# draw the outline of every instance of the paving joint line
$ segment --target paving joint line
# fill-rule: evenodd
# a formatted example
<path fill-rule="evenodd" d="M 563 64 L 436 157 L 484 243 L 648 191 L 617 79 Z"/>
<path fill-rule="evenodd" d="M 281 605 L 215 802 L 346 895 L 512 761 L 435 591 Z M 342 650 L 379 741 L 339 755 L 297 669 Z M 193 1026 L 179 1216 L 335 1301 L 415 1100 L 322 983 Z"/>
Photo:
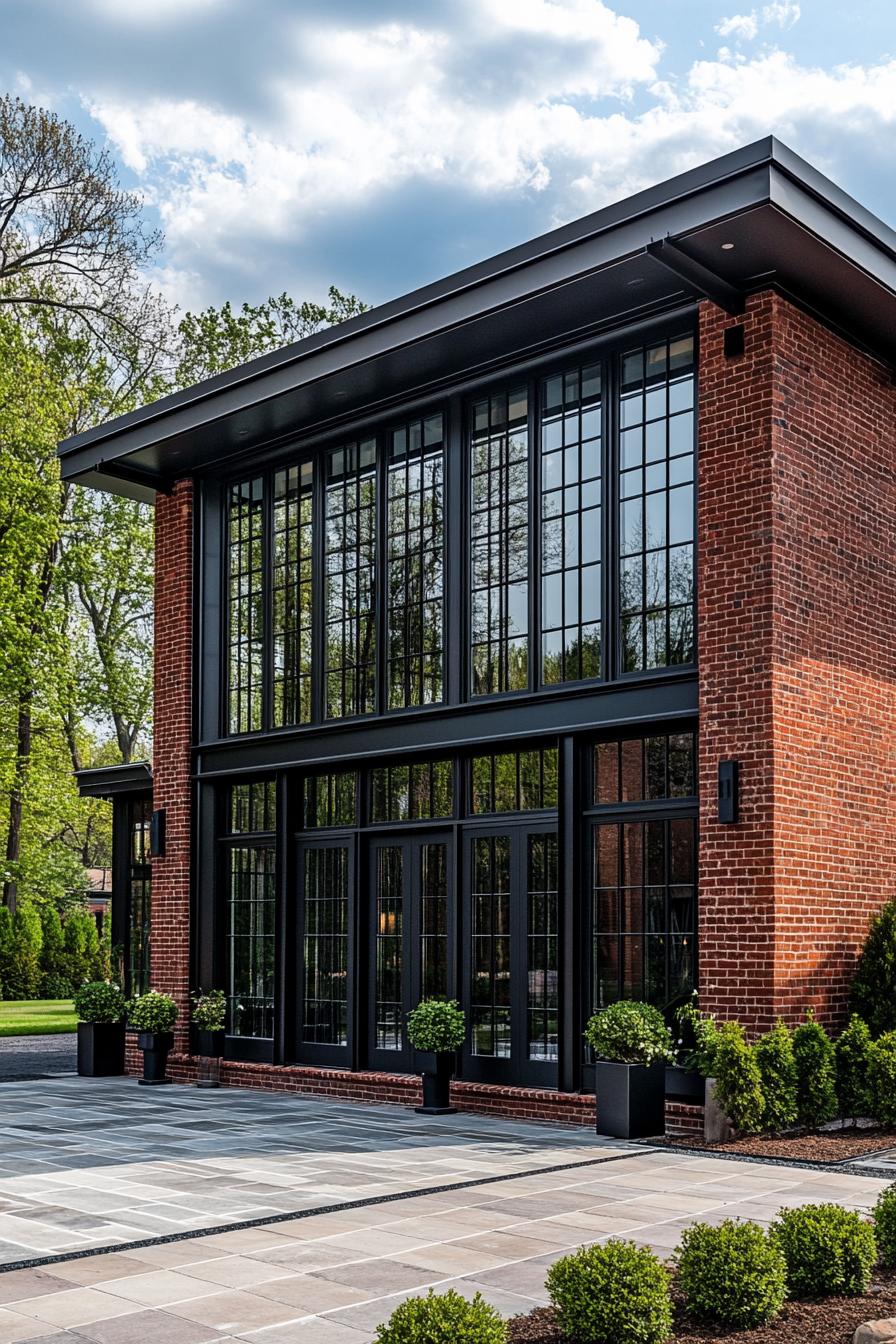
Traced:
<path fill-rule="evenodd" d="M 48 1256 L 34 1256 L 0 1265 L 0 1274 L 22 1269 L 36 1268 L 114 1253 L 122 1254 L 157 1245 L 168 1244 L 296 1221 L 307 1218 L 402 1201 L 414 1198 L 465 1190 L 515 1180 L 602 1165 L 610 1162 L 631 1160 L 648 1152 L 661 1150 L 642 1146 L 634 1151 L 580 1161 L 505 1173 L 423 1188 L 396 1192 L 267 1216 L 219 1224 L 209 1227 L 93 1247 L 77 1249 Z"/>

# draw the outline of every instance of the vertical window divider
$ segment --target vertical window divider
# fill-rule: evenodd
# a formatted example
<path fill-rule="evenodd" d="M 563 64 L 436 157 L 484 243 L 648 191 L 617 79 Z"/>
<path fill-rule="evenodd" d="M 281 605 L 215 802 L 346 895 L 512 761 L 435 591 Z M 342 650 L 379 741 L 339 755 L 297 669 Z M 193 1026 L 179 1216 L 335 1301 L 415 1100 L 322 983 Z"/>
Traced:
<path fill-rule="evenodd" d="M 389 674 L 388 657 L 389 599 L 388 567 L 389 465 L 390 446 L 388 432 L 382 431 L 375 434 L 376 452 L 375 470 L 376 494 L 374 513 L 375 536 L 373 594 L 376 648 L 374 702 L 376 715 L 383 715 L 389 710 Z"/>
<path fill-rule="evenodd" d="M 318 451 L 313 458 L 312 493 L 312 664 L 311 723 L 322 723 L 325 719 L 326 691 L 326 652 L 327 632 L 325 603 L 326 599 L 326 451 Z"/>
<path fill-rule="evenodd" d="M 621 666 L 620 650 L 621 644 L 621 604 L 619 599 L 620 567 L 618 537 L 619 483 L 619 417 L 618 408 L 620 383 L 619 368 L 620 355 L 614 355 L 603 362 L 602 375 L 606 389 L 604 400 L 604 433 L 602 447 L 603 497 L 602 580 L 603 620 L 602 676 L 605 681 L 618 677 Z"/>
<path fill-rule="evenodd" d="M 463 400 L 458 396 L 452 396 L 445 407 L 446 422 L 444 443 L 445 461 L 444 543 L 445 547 L 444 669 L 445 687 L 444 700 L 446 704 L 459 704 L 465 696 L 467 658 L 470 644 L 468 623 L 469 567 L 469 538 L 468 509 L 465 486 L 470 476 L 465 468 L 465 416 Z"/>
<path fill-rule="evenodd" d="M 262 644 L 262 731 L 269 731 L 273 724 L 273 662 L 274 658 L 273 619 L 273 490 L 274 479 L 272 471 L 262 473 L 263 527 L 263 553 L 264 557 L 263 596 L 264 626 Z"/>
<path fill-rule="evenodd" d="M 537 691 L 541 681 L 541 508 L 541 466 L 539 380 L 534 376 L 528 380 L 527 391 L 528 407 L 527 426 L 529 453 L 529 566 L 528 621 L 528 688 L 530 692 Z"/>

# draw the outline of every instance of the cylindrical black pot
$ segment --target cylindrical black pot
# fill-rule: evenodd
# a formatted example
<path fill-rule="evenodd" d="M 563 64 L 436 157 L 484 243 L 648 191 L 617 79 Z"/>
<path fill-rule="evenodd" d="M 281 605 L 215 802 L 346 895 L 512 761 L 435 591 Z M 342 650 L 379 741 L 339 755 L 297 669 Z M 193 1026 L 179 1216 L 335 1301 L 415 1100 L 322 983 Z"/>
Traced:
<path fill-rule="evenodd" d="M 123 1023 L 101 1023 L 79 1022 L 77 1034 L 77 1070 L 79 1075 L 85 1077 L 95 1077 L 118 1076 L 124 1074 L 125 1028 Z"/>
<path fill-rule="evenodd" d="M 220 1087 L 220 1062 L 224 1052 L 225 1038 L 225 1030 L 214 1031 L 197 1028 L 195 1035 L 198 1058 L 196 1086 L 203 1089 Z"/>
<path fill-rule="evenodd" d="M 452 1051 L 430 1052 L 418 1052 L 417 1058 L 422 1074 L 423 1096 L 423 1106 L 416 1108 L 418 1113 L 435 1115 L 455 1113 L 456 1108 L 450 1106 L 450 1081 L 456 1066 L 456 1052 Z"/>
<path fill-rule="evenodd" d="M 138 1046 L 143 1053 L 143 1077 L 137 1081 L 142 1085 L 161 1085 L 170 1083 L 172 1080 L 166 1076 L 167 1059 L 173 1044 L 173 1034 L 169 1032 L 158 1033 L 152 1032 L 138 1032 L 137 1037 Z"/>

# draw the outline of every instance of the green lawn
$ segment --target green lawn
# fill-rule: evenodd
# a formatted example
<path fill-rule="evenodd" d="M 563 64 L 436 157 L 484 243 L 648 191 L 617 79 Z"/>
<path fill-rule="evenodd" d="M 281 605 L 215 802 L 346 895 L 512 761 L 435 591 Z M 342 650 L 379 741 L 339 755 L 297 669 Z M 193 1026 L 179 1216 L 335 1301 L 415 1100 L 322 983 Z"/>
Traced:
<path fill-rule="evenodd" d="M 68 1000 L 35 1000 L 31 1001 L 0 1001 L 0 1037 L 70 1032 L 75 1032 L 77 1023 L 72 1002 Z"/>

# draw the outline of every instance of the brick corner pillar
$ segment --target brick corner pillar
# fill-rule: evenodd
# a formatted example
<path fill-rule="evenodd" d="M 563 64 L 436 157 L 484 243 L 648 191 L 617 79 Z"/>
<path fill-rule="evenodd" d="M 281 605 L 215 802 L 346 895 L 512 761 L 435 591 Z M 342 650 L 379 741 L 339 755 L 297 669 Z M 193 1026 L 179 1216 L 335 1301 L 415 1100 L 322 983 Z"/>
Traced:
<path fill-rule="evenodd" d="M 188 1037 L 190 974 L 192 663 L 192 481 L 180 480 L 169 495 L 158 494 L 155 507 L 155 562 L 153 806 L 166 812 L 165 854 L 152 860 L 151 988 L 171 994 L 179 1005 L 179 1018 L 175 1033 L 175 1050 L 185 1050 Z"/>
<path fill-rule="evenodd" d="M 703 1006 L 761 1031 L 779 1015 L 794 1023 L 810 1005 L 830 1027 L 844 1023 L 854 961 L 873 913 L 896 892 L 896 574 L 891 558 L 896 526 L 896 390 L 887 369 L 781 297 L 767 291 L 750 299 L 744 318 L 730 318 L 707 302 L 701 307 L 698 544 L 698 624 L 700 692 L 700 976 Z M 741 813 L 738 825 L 719 825 L 715 815 L 717 762 L 729 757 L 741 762 Z M 745 354 L 725 359 L 723 330 L 744 321 Z"/>

